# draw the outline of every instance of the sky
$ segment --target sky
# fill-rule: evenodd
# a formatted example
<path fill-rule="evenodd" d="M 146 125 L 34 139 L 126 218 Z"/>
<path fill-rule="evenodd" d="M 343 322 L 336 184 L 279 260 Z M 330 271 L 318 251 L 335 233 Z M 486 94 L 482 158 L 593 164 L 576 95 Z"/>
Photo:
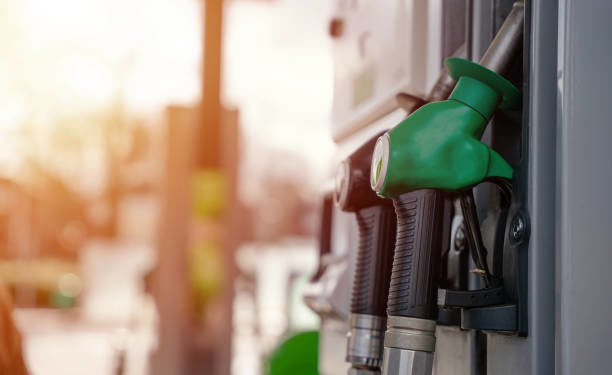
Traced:
<path fill-rule="evenodd" d="M 26 147 L 44 151 L 51 137 L 51 124 L 64 118 L 78 118 L 81 114 L 104 111 L 119 105 L 133 116 L 160 117 L 167 104 L 195 105 L 200 98 L 201 56 L 201 3 L 196 0 L 4 0 L 0 4 L 0 134 L 4 141 L 0 154 L 0 165 L 5 171 L 20 164 L 14 162 Z M 333 149 L 329 129 L 330 110 L 332 98 L 332 66 L 327 28 L 330 4 L 329 0 L 280 0 L 268 1 L 228 0 L 225 9 L 225 30 L 222 86 L 224 105 L 239 108 L 245 147 L 241 172 L 246 181 L 254 181 L 275 163 L 287 173 L 311 179 L 324 179 Z M 289 155 L 303 164 L 295 166 L 271 159 L 279 152 Z M 30 130 L 28 144 L 17 143 L 12 136 L 26 127 Z M 251 185 L 252 194 L 258 195 L 257 188 Z"/>
<path fill-rule="evenodd" d="M 199 6 L 197 0 L 3 0 L 2 48 L 3 52 L 1 75 L 3 79 L 2 98 L 20 96 L 25 108 L 30 112 L 35 110 L 50 116 L 108 105 L 120 94 L 129 109 L 135 111 L 147 111 L 170 102 L 195 102 L 199 96 L 200 36 Z M 27 116 L 13 112 L 12 118 L 0 118 L 3 125 L 15 124 Z"/>
<path fill-rule="evenodd" d="M 0 136 L 3 141 L 0 150 L 1 175 L 19 179 L 24 170 L 23 159 L 37 159 L 47 164 L 47 169 L 80 170 L 79 178 L 74 179 L 99 190 L 104 178 L 104 156 L 98 144 L 90 144 L 80 159 L 62 157 L 53 147 L 57 123 L 65 122 L 74 124 L 72 132 L 94 135 L 95 128 L 91 122 L 91 116 L 106 113 L 112 108 L 121 107 L 131 116 L 158 117 L 169 103 L 196 104 L 199 100 L 201 52 L 199 3 L 195 0 L 2 0 L 0 6 Z"/>
<path fill-rule="evenodd" d="M 248 142 L 243 164 L 243 176 L 248 181 L 253 181 L 267 169 L 280 168 L 282 173 L 309 180 L 316 185 L 326 179 L 329 172 L 329 160 L 334 150 L 330 130 L 330 116 L 333 87 L 333 75 L 331 53 L 331 42 L 328 32 L 328 26 L 332 2 L 328 0 L 292 0 L 258 1 L 238 0 L 227 2 L 225 25 L 225 45 L 223 83 L 224 87 L 223 98 L 226 103 L 240 108 L 244 134 Z M 262 154 L 262 148 L 276 150 L 296 157 L 291 160 L 279 160 L 279 155 Z M 248 191 L 242 191 L 246 200 L 253 199 L 260 194 L 254 186 L 248 186 Z"/>

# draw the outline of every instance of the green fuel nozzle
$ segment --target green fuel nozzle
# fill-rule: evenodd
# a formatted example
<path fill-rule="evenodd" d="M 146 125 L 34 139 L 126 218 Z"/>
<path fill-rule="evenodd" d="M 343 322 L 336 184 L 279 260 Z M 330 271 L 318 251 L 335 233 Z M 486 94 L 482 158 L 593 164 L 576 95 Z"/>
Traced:
<path fill-rule="evenodd" d="M 513 169 L 499 154 L 480 141 L 483 131 L 496 109 L 514 108 L 519 105 L 520 94 L 518 89 L 500 75 L 478 64 L 459 58 L 451 58 L 444 61 L 448 72 L 457 83 L 448 100 L 426 104 L 378 139 L 373 152 L 370 176 L 371 187 L 380 197 L 392 198 L 397 217 L 396 243 L 387 306 L 387 324 L 382 375 L 398 375 L 405 368 L 413 368 L 415 374 L 431 374 L 435 344 L 435 329 L 438 312 L 437 300 L 445 202 L 445 192 L 466 190 L 471 195 L 471 187 L 487 179 L 512 179 Z M 469 229 L 473 229 L 473 253 L 478 269 L 482 271 L 487 287 L 494 281 L 486 264 L 486 255 L 476 217 Z M 468 211 L 474 210 L 473 200 L 466 200 Z"/>
<path fill-rule="evenodd" d="M 379 138 L 373 152 L 371 168 L 371 187 L 381 196 L 393 199 L 397 217 L 397 229 L 393 268 L 387 305 L 387 329 L 385 336 L 383 375 L 399 374 L 399 369 L 419 361 L 427 365 L 418 373 L 430 375 L 435 347 L 435 328 L 438 312 L 437 299 L 445 201 L 445 192 L 467 190 L 473 186 L 487 179 L 512 179 L 513 169 L 499 154 L 479 140 L 495 109 L 513 108 L 519 105 L 520 91 L 499 74 L 470 61 L 458 58 L 449 58 L 444 65 L 457 84 L 447 100 L 424 105 L 391 130 Z M 491 281 L 478 228 L 473 255 L 487 282 Z M 415 356 L 415 360 L 406 360 L 407 354 Z"/>
<path fill-rule="evenodd" d="M 471 188 L 484 180 L 507 181 L 513 177 L 513 169 L 499 154 L 479 140 L 495 110 L 519 107 L 520 91 L 498 73 L 505 70 L 520 46 L 524 19 L 524 4 L 518 1 L 481 61 L 481 65 L 459 58 L 447 58 L 444 65 L 457 84 L 446 100 L 427 104 L 419 108 L 403 121 L 378 139 L 373 152 L 371 168 L 371 187 L 379 196 L 392 199 L 397 215 L 396 243 L 387 306 L 387 326 L 381 375 L 413 374 L 428 375 L 432 373 L 435 344 L 435 329 L 438 316 L 438 292 L 446 194 L 450 191 L 461 192 L 462 211 L 467 214 L 470 247 L 477 267 L 483 274 L 486 288 L 498 281 L 491 276 L 486 263 L 486 250 L 482 244 Z"/>
<path fill-rule="evenodd" d="M 420 108 L 377 141 L 373 156 L 371 176 L 371 186 L 379 195 L 389 198 L 394 198 L 406 192 L 423 189 L 460 190 L 477 184 L 489 178 L 512 178 L 513 171 L 509 164 L 496 152 L 479 140 L 495 109 L 516 108 L 520 103 L 520 91 L 500 75 L 473 62 L 458 58 L 446 59 L 445 65 L 451 76 L 458 82 L 448 100 L 427 104 Z"/>
<path fill-rule="evenodd" d="M 396 243 L 387 306 L 387 329 L 385 333 L 383 361 L 381 375 L 409 374 L 414 375 L 431 375 L 436 342 L 435 331 L 438 314 L 438 292 L 446 194 L 450 191 L 462 191 L 462 210 L 470 221 L 467 228 L 475 262 L 490 284 L 497 281 L 489 275 L 477 217 L 469 213 L 475 213 L 471 187 L 488 179 L 507 184 L 513 175 L 513 169 L 499 154 L 480 141 L 483 131 L 496 109 L 516 108 L 520 102 L 520 91 L 499 74 L 507 69 L 521 45 L 524 25 L 524 3 L 518 0 L 483 57 L 480 65 L 464 59 L 452 58 L 446 60 L 445 65 L 450 75 L 457 83 L 447 100 L 425 104 L 394 128 L 379 138 L 373 152 L 371 168 L 371 187 L 380 196 L 392 199 L 397 215 Z"/>

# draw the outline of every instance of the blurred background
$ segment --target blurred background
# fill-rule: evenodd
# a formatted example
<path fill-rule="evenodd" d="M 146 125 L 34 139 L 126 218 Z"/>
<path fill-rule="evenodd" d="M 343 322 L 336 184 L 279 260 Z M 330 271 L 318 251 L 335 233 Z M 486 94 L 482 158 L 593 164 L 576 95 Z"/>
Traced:
<path fill-rule="evenodd" d="M 21 334 L 25 363 L 31 375 L 110 374 L 261 374 L 266 356 L 288 333 L 317 328 L 319 318 L 303 304 L 304 286 L 318 265 L 317 240 L 320 192 L 328 179 L 334 148 L 329 128 L 333 80 L 328 26 L 332 2 L 321 0 L 4 0 L 0 2 L 0 230 L 0 280 L 13 298 L 13 320 Z"/>

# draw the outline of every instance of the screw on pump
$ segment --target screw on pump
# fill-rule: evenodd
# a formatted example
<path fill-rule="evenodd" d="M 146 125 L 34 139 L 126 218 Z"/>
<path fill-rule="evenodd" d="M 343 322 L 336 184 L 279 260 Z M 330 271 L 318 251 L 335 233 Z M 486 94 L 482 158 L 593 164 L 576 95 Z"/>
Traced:
<path fill-rule="evenodd" d="M 360 235 L 351 300 L 350 326 L 347 341 L 347 351 L 346 360 L 352 364 L 349 374 L 379 374 L 382 360 L 383 343 L 386 321 L 386 311 L 388 291 L 390 281 L 396 228 L 396 215 L 391 201 L 378 196 L 370 189 L 370 176 L 371 156 L 378 134 L 359 148 L 340 164 L 336 178 L 335 199 L 337 205 L 341 210 L 355 213 Z"/>

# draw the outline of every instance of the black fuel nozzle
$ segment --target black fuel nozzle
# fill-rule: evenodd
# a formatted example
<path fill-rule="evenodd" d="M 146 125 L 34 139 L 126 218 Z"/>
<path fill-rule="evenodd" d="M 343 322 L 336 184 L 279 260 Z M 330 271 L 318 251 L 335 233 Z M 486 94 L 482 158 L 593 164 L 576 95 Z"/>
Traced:
<path fill-rule="evenodd" d="M 372 154 L 378 135 L 362 146 L 340 164 L 336 180 L 335 199 L 337 205 L 341 210 L 355 213 L 360 235 L 351 301 L 350 327 L 348 336 L 346 360 L 352 364 L 350 373 L 369 374 L 378 374 L 380 370 L 386 324 L 386 310 L 395 243 L 396 225 L 396 214 L 391 200 L 378 197 L 370 187 L 370 168 Z"/>

